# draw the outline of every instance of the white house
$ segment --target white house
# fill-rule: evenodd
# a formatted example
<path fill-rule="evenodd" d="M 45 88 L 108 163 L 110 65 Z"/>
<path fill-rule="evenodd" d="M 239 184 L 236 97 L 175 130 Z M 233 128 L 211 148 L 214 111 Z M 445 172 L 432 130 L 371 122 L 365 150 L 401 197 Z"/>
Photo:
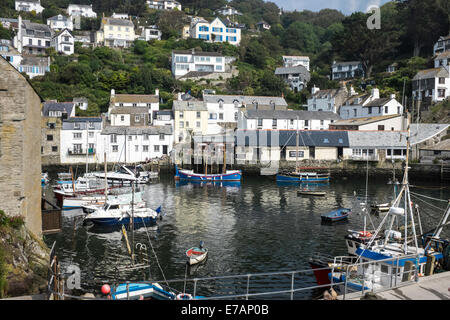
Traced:
<path fill-rule="evenodd" d="M 75 17 L 96 18 L 97 14 L 93 11 L 92 6 L 92 4 L 90 5 L 73 4 L 69 4 L 68 8 L 67 9 L 67 14 L 70 16 Z"/>
<path fill-rule="evenodd" d="M 292 91 L 297 92 L 301 91 L 302 89 L 306 88 L 307 84 L 310 80 L 310 74 L 308 70 L 303 65 L 299 65 L 294 67 L 280 67 L 275 69 L 275 75 L 279 77 L 286 82 Z"/>
<path fill-rule="evenodd" d="M 155 89 L 155 95 L 145 95 L 123 94 L 116 94 L 114 89 L 111 90 L 110 105 L 107 114 L 112 126 L 148 126 L 152 124 L 153 118 L 153 112 L 159 110 L 159 90 Z"/>
<path fill-rule="evenodd" d="M 174 118 L 173 111 L 171 110 L 160 110 L 158 111 L 154 111 L 153 114 L 153 125 L 156 126 L 162 126 L 166 125 L 174 127 Z"/>
<path fill-rule="evenodd" d="M 271 109 L 282 110 L 286 110 L 287 106 L 287 103 L 283 97 L 272 97 L 268 96 L 264 97 L 256 96 L 221 95 L 207 94 L 203 94 L 203 100 L 206 106 L 208 113 L 208 134 L 216 134 L 222 132 L 227 128 L 234 128 L 238 126 L 238 114 L 241 109 L 261 109 L 266 110 Z"/>
<path fill-rule="evenodd" d="M 362 63 L 358 61 L 342 62 L 337 62 L 335 61 L 332 66 L 332 80 L 339 80 L 355 78 L 357 77 L 364 76 L 364 72 L 363 70 Z"/>
<path fill-rule="evenodd" d="M 89 103 L 87 98 L 83 97 L 75 97 L 74 99 L 73 97 L 73 102 L 76 107 L 80 108 L 80 110 L 84 110 L 84 111 L 88 109 L 88 103 Z"/>
<path fill-rule="evenodd" d="M 441 53 L 446 51 L 450 51 L 450 34 L 446 36 L 441 36 L 435 44 L 433 48 L 434 55 L 437 55 Z"/>
<path fill-rule="evenodd" d="M 20 72 L 25 72 L 31 79 L 37 76 L 41 76 L 45 75 L 45 73 L 50 71 L 50 57 L 29 56 L 23 55 L 18 70 Z"/>
<path fill-rule="evenodd" d="M 97 45 L 101 45 L 111 47 L 130 47 L 135 39 L 136 37 L 134 30 L 134 23 L 130 20 L 116 19 L 109 17 L 103 17 L 101 23 L 100 30 L 96 34 L 96 41 Z"/>
<path fill-rule="evenodd" d="M 256 23 L 256 29 L 260 31 L 265 30 L 270 30 L 271 26 L 267 22 L 263 21 L 259 21 L 261 22 Z"/>
<path fill-rule="evenodd" d="M 292 67 L 296 67 L 300 65 L 305 67 L 309 72 L 310 70 L 310 58 L 307 56 L 284 56 L 282 57 L 283 61 L 283 65 L 285 68 Z"/>
<path fill-rule="evenodd" d="M 21 55 L 12 45 L 10 40 L 2 39 L 0 39 L 0 56 L 1 56 L 17 69 L 18 69 L 19 66 L 22 60 L 22 56 Z"/>
<path fill-rule="evenodd" d="M 139 39 L 146 41 L 157 40 L 161 40 L 162 34 L 162 33 L 156 25 L 151 25 L 153 26 L 142 27 L 141 35 Z"/>
<path fill-rule="evenodd" d="M 330 130 L 334 130 L 371 131 L 399 131 L 406 130 L 405 121 L 404 115 L 396 114 L 390 115 L 369 117 L 341 120 L 334 122 L 329 126 Z"/>
<path fill-rule="evenodd" d="M 57 31 L 61 30 L 66 29 L 73 31 L 73 23 L 72 18 L 61 15 L 58 15 L 47 19 L 47 25 L 53 30 L 57 30 Z"/>
<path fill-rule="evenodd" d="M 74 38 L 71 32 L 67 29 L 63 29 L 54 35 L 51 41 L 51 45 L 55 48 L 56 52 L 65 54 L 66 55 L 70 55 L 74 54 L 74 42 L 75 44 Z"/>
<path fill-rule="evenodd" d="M 312 89 L 312 96 L 307 101 L 308 111 L 329 111 L 333 112 L 338 113 L 340 108 L 348 98 L 350 96 L 355 94 L 353 87 L 349 93 L 345 85 L 337 89 L 332 89 L 322 90 L 314 86 Z"/>
<path fill-rule="evenodd" d="M 102 117 L 72 117 L 63 120 L 60 135 L 60 158 L 61 164 L 67 164 L 94 163 L 98 162 L 99 151 L 102 149 L 99 145 L 103 142 L 100 138 L 100 134 L 102 130 Z"/>
<path fill-rule="evenodd" d="M 225 62 L 225 58 L 222 54 L 215 52 L 203 52 L 195 51 L 195 49 L 190 50 L 172 50 L 172 74 L 177 78 L 178 78 L 192 72 L 222 73 L 225 72 L 226 67 Z"/>
<path fill-rule="evenodd" d="M 233 22 L 226 18 L 220 18 L 216 17 L 212 22 L 202 19 L 193 19 L 191 23 L 190 32 L 190 37 L 198 39 L 202 39 L 208 42 L 227 42 L 234 45 L 239 45 L 241 40 L 241 28 L 239 24 Z"/>
<path fill-rule="evenodd" d="M 216 11 L 217 14 L 222 14 L 220 15 L 227 16 L 242 15 L 242 13 L 232 7 L 225 5 L 225 6 L 217 10 Z"/>
<path fill-rule="evenodd" d="M 159 10 L 172 10 L 176 9 L 180 11 L 181 11 L 182 7 L 180 3 L 176 1 L 170 0 L 147 0 L 147 4 L 149 8 Z"/>
<path fill-rule="evenodd" d="M 173 147 L 173 130 L 171 126 L 120 127 L 106 126 L 102 131 L 99 140 L 101 142 L 99 145 L 98 159 L 100 163 L 104 161 L 104 154 L 106 152 L 107 162 L 117 162 L 134 163 L 145 162 L 154 158 L 159 158 L 170 153 Z"/>
<path fill-rule="evenodd" d="M 445 99 L 450 96 L 450 80 L 449 65 L 436 68 L 428 69 L 419 71 L 412 80 L 412 90 L 413 96 L 415 100 L 426 100 L 429 102 L 439 102 Z"/>
<path fill-rule="evenodd" d="M 332 112 L 321 111 L 289 110 L 239 110 L 238 129 L 243 129 L 254 130 L 258 129 L 269 130 L 328 130 L 330 124 L 341 119 L 338 115 Z"/>
<path fill-rule="evenodd" d="M 435 68 L 446 67 L 450 67 L 450 50 L 437 54 L 437 55 L 434 59 L 434 66 Z"/>
<path fill-rule="evenodd" d="M 53 31 L 51 30 L 49 26 L 42 24 L 34 23 L 27 21 L 22 21 L 19 15 L 19 23 L 17 35 L 14 38 L 14 45 L 20 53 L 31 54 L 44 54 L 46 49 L 51 47 L 51 43 Z"/>
<path fill-rule="evenodd" d="M 15 3 L 15 10 L 18 11 L 32 12 L 33 11 L 37 13 L 35 14 L 41 14 L 44 9 L 45 8 L 41 6 L 40 0 L 16 0 Z"/>
<path fill-rule="evenodd" d="M 403 114 L 404 110 L 402 104 L 397 101 L 394 94 L 391 94 L 389 98 L 380 98 L 379 89 L 371 89 L 371 94 L 366 94 L 353 96 L 347 99 L 345 103 L 340 108 L 339 113 L 342 119 L 346 119 L 368 117 L 391 115 L 397 114 L 399 115 Z"/>
<path fill-rule="evenodd" d="M 123 19 L 127 20 L 129 19 L 129 15 L 124 13 L 116 13 L 114 12 L 111 17 L 117 19 Z"/>

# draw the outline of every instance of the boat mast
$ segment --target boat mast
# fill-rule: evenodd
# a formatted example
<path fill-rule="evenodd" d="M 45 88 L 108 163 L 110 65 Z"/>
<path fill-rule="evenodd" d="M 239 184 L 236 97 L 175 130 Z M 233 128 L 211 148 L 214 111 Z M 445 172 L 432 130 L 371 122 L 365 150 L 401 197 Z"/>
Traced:
<path fill-rule="evenodd" d="M 87 176 L 88 170 L 88 160 L 89 150 L 88 145 L 89 147 L 88 140 L 88 121 L 85 122 L 86 128 L 86 165 L 85 176 Z"/>
<path fill-rule="evenodd" d="M 226 139 L 225 137 L 223 152 L 223 160 L 224 158 L 223 165 L 223 173 L 226 174 Z"/>
<path fill-rule="evenodd" d="M 107 200 L 108 190 L 107 173 L 107 166 L 106 153 L 106 149 L 104 152 L 104 165 L 105 181 L 105 204 Z"/>
<path fill-rule="evenodd" d="M 75 196 L 75 188 L 74 179 L 72 166 L 70 166 L 70 170 L 72 181 L 72 185 L 73 191 L 72 191 Z"/>
<path fill-rule="evenodd" d="M 298 173 L 298 161 L 299 145 L 299 128 L 298 130 L 299 124 L 298 126 L 299 121 L 299 117 L 297 115 L 297 125 L 296 123 L 297 128 L 296 133 L 296 158 L 295 173 Z"/>

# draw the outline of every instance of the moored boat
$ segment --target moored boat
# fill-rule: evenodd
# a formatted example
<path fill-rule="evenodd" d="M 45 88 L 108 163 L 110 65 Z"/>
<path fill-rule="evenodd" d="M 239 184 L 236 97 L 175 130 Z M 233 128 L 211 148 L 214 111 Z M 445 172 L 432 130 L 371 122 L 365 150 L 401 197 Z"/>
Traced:
<path fill-rule="evenodd" d="M 322 214 L 321 217 L 322 221 L 326 221 L 331 222 L 339 221 L 347 219 L 350 213 L 351 213 L 351 209 L 345 208 L 340 208 L 330 212 Z"/>
<path fill-rule="evenodd" d="M 294 172 L 278 173 L 276 179 L 280 182 L 326 182 L 330 180 L 330 176 L 328 173 L 308 172 L 301 171 L 299 172 Z"/>
<path fill-rule="evenodd" d="M 193 170 L 189 170 L 179 169 L 176 165 L 175 169 L 176 169 L 175 179 L 183 180 L 200 181 L 198 182 L 205 181 L 218 181 L 216 182 L 225 181 L 241 181 L 242 175 L 242 170 L 226 170 L 226 173 L 212 174 L 202 174 L 196 173 L 195 174 Z"/>
<path fill-rule="evenodd" d="M 188 263 L 189 265 L 193 265 L 201 262 L 205 260 L 207 256 L 208 252 L 208 249 L 203 247 L 203 241 L 201 241 L 199 247 L 193 247 L 189 249 L 186 251 L 186 255 L 188 259 Z"/>
<path fill-rule="evenodd" d="M 316 191 L 303 190 L 299 190 L 298 192 L 297 190 L 297 195 L 315 196 L 321 196 L 321 197 L 326 195 L 326 192 Z"/>
<path fill-rule="evenodd" d="M 105 179 L 105 175 L 108 182 L 110 183 L 129 184 L 133 182 L 140 184 L 145 184 L 150 181 L 150 177 L 148 172 L 144 171 L 141 166 L 136 166 L 136 170 L 134 167 L 121 165 L 117 170 L 113 172 L 101 173 L 94 173 L 97 178 Z"/>
<path fill-rule="evenodd" d="M 160 300 L 174 300 L 176 297 L 175 293 L 168 291 L 164 290 L 160 284 L 156 283 L 130 283 L 128 284 L 121 284 L 112 290 L 111 295 L 112 300 L 149 300 L 153 299 Z"/>

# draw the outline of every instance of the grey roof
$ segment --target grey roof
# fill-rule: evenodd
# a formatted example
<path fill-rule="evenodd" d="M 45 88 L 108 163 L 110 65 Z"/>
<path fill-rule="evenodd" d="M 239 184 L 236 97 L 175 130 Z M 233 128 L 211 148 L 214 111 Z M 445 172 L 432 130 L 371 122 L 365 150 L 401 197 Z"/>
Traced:
<path fill-rule="evenodd" d="M 261 105 L 270 105 L 273 103 L 278 106 L 287 106 L 287 103 L 283 97 L 263 96 L 251 96 L 229 95 L 210 95 L 204 94 L 203 98 L 206 103 L 219 103 L 219 101 L 223 101 L 223 103 L 228 104 L 232 104 L 236 101 L 239 105 L 246 104 L 252 105 L 255 102 Z"/>
<path fill-rule="evenodd" d="M 22 24 L 25 29 L 29 30 L 33 30 L 37 32 L 47 32 L 52 33 L 52 31 L 50 27 L 48 25 L 44 24 L 35 23 L 28 21 L 22 21 Z"/>
<path fill-rule="evenodd" d="M 245 112 L 245 116 L 250 119 L 294 119 L 305 120 L 341 120 L 340 116 L 333 112 L 325 111 L 317 111 L 295 110 L 248 110 Z"/>
<path fill-rule="evenodd" d="M 172 52 L 175 54 L 184 54 L 196 56 L 216 56 L 221 57 L 224 55 L 218 52 L 207 52 L 192 50 L 173 50 Z"/>
<path fill-rule="evenodd" d="M 206 111 L 208 110 L 204 102 L 205 101 L 186 101 L 174 100 L 173 103 L 173 111 L 189 111 L 191 110 L 196 111 Z"/>
<path fill-rule="evenodd" d="M 359 61 L 340 61 L 342 62 L 337 62 L 333 63 L 332 67 L 339 65 L 354 65 L 358 66 L 362 63 Z"/>
<path fill-rule="evenodd" d="M 443 67 L 439 68 L 434 68 L 430 69 L 422 70 L 417 73 L 412 80 L 417 80 L 434 78 L 439 77 L 447 77 L 449 76 L 449 72 Z"/>
<path fill-rule="evenodd" d="M 100 130 L 102 129 L 102 118 L 100 117 L 74 117 L 63 120 L 62 126 L 62 130 L 86 130 L 89 123 L 92 123 L 94 127 L 93 129 L 91 127 L 91 130 Z M 75 128 L 75 124 L 79 124 L 78 128 Z"/>
<path fill-rule="evenodd" d="M 48 116 L 50 110 L 51 111 L 62 111 L 60 112 L 66 111 L 68 115 L 70 115 L 74 106 L 74 102 L 56 102 L 50 101 L 48 102 L 44 102 L 43 109 L 43 116 Z"/>
<path fill-rule="evenodd" d="M 107 126 L 102 130 L 101 134 L 104 135 L 116 134 L 121 135 L 125 135 L 125 133 L 128 135 L 143 135 L 141 134 L 155 135 L 164 134 L 169 135 L 173 133 L 172 126 L 144 126 L 138 127 L 118 126 Z"/>
<path fill-rule="evenodd" d="M 299 66 L 293 67 L 280 67 L 276 68 L 275 73 L 275 75 L 286 74 L 302 74 L 309 82 L 310 78 L 310 73 L 304 66 L 300 65 Z"/>
<path fill-rule="evenodd" d="M 348 131 L 350 144 L 350 147 L 363 147 L 386 148 L 406 148 L 407 131 Z M 448 129 L 449 124 L 411 124 L 411 146 L 421 143 L 437 135 L 443 131 Z"/>
<path fill-rule="evenodd" d="M 296 140 L 297 130 L 236 130 L 236 146 L 277 146 L 281 147 L 288 146 L 297 146 Z M 322 130 L 318 131 L 308 130 L 298 130 L 299 138 L 299 147 L 305 146 L 324 147 L 349 147 L 348 131 L 334 131 Z"/>
<path fill-rule="evenodd" d="M 312 97 L 314 97 L 320 99 L 324 98 L 329 96 L 334 97 L 338 94 L 341 93 L 345 95 L 346 97 L 348 94 L 348 92 L 346 88 L 340 88 L 336 89 L 326 89 L 317 91 Z"/>
<path fill-rule="evenodd" d="M 106 18 L 105 18 L 107 23 L 110 24 L 114 25 L 127 26 L 134 27 L 134 24 L 129 20 L 125 19 L 115 18 L 108 17 Z"/>
<path fill-rule="evenodd" d="M 374 107 L 383 106 L 392 100 L 394 99 L 392 98 L 378 98 L 380 99 L 376 99 L 364 105 L 364 107 Z"/>
<path fill-rule="evenodd" d="M 69 19 L 69 17 L 62 15 L 57 15 L 52 17 L 51 17 L 46 20 L 64 21 L 68 21 Z M 59 18 L 61 17 L 62 19 Z"/>
<path fill-rule="evenodd" d="M 22 66 L 44 66 L 46 67 L 50 65 L 49 57 L 29 56 L 23 56 L 23 58 L 20 64 Z"/>
<path fill-rule="evenodd" d="M 113 107 L 110 112 L 110 114 L 148 114 L 149 112 L 149 108 L 147 107 Z"/>

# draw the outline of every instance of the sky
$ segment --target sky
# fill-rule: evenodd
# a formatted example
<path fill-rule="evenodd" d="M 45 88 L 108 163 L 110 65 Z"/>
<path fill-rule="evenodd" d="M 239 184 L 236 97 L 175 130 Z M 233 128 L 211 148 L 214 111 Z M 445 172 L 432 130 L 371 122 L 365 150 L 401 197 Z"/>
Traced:
<path fill-rule="evenodd" d="M 281 8 L 287 11 L 291 11 L 296 10 L 300 11 L 304 10 L 319 11 L 326 8 L 336 9 L 342 12 L 343 14 L 348 15 L 356 11 L 366 12 L 368 7 L 372 5 L 376 5 L 380 6 L 389 1 L 390 0 L 269 0 L 275 3 Z"/>

